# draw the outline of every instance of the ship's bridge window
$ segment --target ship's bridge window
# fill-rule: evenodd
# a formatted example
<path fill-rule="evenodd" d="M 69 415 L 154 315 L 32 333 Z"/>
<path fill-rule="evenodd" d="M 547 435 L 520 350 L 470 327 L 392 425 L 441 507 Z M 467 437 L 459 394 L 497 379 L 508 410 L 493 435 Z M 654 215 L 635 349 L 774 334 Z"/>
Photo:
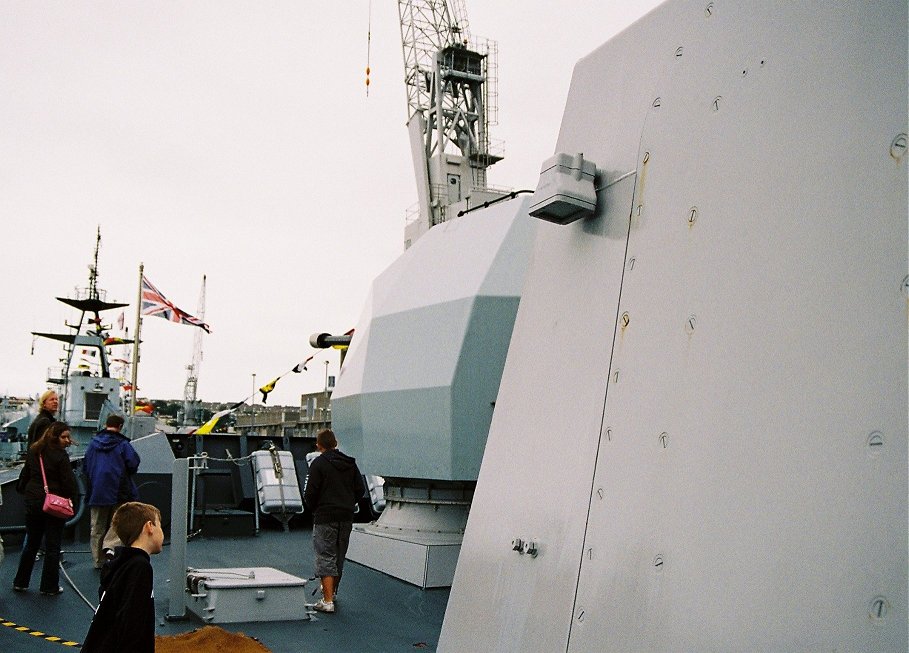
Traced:
<path fill-rule="evenodd" d="M 95 421 L 100 418 L 102 407 L 107 395 L 103 393 L 87 392 L 85 394 L 85 410 L 84 419 Z"/>

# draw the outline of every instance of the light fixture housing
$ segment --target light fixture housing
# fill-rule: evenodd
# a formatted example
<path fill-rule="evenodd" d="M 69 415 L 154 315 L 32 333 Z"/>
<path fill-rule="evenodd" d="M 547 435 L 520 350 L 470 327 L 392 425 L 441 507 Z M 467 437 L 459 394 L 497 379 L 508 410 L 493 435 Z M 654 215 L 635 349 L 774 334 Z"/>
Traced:
<path fill-rule="evenodd" d="M 596 208 L 596 190 L 595 186 L 596 166 L 592 161 L 585 160 L 582 153 L 572 155 L 565 153 L 558 153 L 543 163 L 538 184 L 530 203 L 529 215 L 540 219 L 559 224 L 568 224 L 593 215 Z"/>

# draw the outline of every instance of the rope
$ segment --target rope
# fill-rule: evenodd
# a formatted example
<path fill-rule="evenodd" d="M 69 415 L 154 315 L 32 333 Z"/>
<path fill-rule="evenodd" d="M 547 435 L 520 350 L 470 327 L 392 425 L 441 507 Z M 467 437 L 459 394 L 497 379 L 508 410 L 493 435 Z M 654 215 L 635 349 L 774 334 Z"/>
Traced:
<path fill-rule="evenodd" d="M 218 458 L 209 456 L 205 451 L 201 455 L 189 457 L 195 459 L 203 461 L 210 461 L 234 463 L 239 467 L 241 463 L 250 461 L 254 457 L 254 453 L 243 457 L 236 458 L 231 455 L 229 451 L 227 452 L 228 458 Z"/>
<path fill-rule="evenodd" d="M 283 479 L 283 468 L 280 461 L 280 456 L 278 450 L 272 445 L 269 451 L 275 472 L 276 478 L 278 481 L 281 504 L 281 511 L 282 515 L 287 515 L 287 510 Z M 287 525 L 282 518 L 282 522 L 287 530 Z"/>
<path fill-rule="evenodd" d="M 64 568 L 61 561 L 59 565 L 60 570 L 70 585 L 79 596 L 89 607 L 94 613 L 97 608 L 93 605 L 79 589 Z"/>

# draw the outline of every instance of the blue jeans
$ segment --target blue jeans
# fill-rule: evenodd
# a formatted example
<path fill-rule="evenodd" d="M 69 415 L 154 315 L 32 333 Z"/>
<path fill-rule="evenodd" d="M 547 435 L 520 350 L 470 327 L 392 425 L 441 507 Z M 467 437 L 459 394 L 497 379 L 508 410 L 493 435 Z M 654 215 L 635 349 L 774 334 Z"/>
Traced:
<path fill-rule="evenodd" d="M 63 530 L 66 523 L 64 519 L 54 517 L 43 512 L 43 500 L 26 500 L 26 542 L 21 555 L 17 572 L 13 584 L 17 587 L 29 587 L 36 556 L 43 539 L 45 546 L 45 553 L 39 590 L 47 592 L 56 592 L 59 586 L 59 567 Z"/>

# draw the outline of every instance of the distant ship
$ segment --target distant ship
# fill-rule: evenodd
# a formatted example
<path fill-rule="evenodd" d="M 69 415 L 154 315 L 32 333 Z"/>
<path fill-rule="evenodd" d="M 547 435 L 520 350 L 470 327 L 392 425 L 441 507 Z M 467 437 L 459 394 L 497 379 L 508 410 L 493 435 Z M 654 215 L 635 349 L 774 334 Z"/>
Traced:
<path fill-rule="evenodd" d="M 155 426 L 154 418 L 147 415 L 127 416 L 121 392 L 121 380 L 113 375 L 108 347 L 117 344 L 132 344 L 132 340 L 111 337 L 102 317 L 102 312 L 127 307 L 127 303 L 107 302 L 105 291 L 98 287 L 98 260 L 101 237 L 98 230 L 93 260 L 89 268 L 88 287 L 76 290 L 76 297 L 57 297 L 58 301 L 79 310 L 79 318 L 73 324 L 65 323 L 71 333 L 32 332 L 34 336 L 65 343 L 65 354 L 60 360 L 62 365 L 48 368 L 47 388 L 56 391 L 60 399 L 60 406 L 56 418 L 69 424 L 74 443 L 67 451 L 77 471 L 89 441 L 99 431 L 109 414 L 121 414 L 128 418 L 128 433 L 134 438 L 151 433 Z M 3 509 L 0 513 L 0 532 L 21 530 L 24 526 L 24 505 L 14 486 L 26 453 L 28 427 L 36 414 L 31 411 L 4 425 L 3 439 L 0 443 L 0 487 L 2 491 Z M 81 508 L 81 501 L 77 501 L 78 509 L 70 524 L 78 523 L 87 512 Z M 84 497 L 84 483 L 81 473 L 76 473 L 80 484 L 80 492 Z"/>

